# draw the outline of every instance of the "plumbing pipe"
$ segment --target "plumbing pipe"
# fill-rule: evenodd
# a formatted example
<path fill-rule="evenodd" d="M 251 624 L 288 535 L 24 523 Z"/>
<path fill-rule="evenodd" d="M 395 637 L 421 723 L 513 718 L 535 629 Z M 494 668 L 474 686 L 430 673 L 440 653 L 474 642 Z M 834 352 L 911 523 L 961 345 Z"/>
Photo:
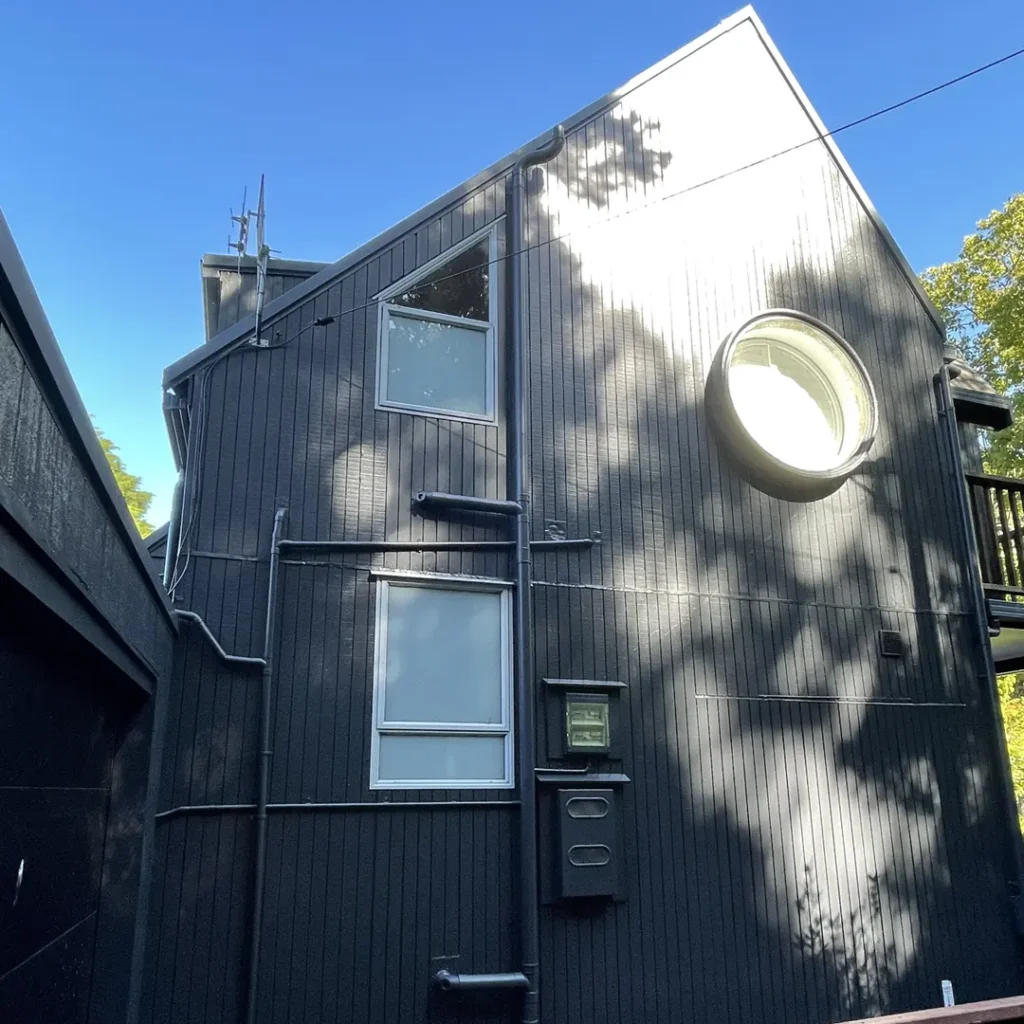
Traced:
<path fill-rule="evenodd" d="M 519 750 L 517 778 L 521 811 L 519 816 L 521 969 L 526 981 L 522 1013 L 522 1024 L 536 1024 L 539 1020 L 539 907 L 535 757 L 535 701 L 533 681 L 532 606 L 532 570 L 530 536 L 529 453 L 529 354 L 525 338 L 528 298 L 524 285 L 526 172 L 528 168 L 552 160 L 563 148 L 565 141 L 564 128 L 557 126 L 548 142 L 518 159 L 512 171 L 510 195 L 510 247 L 508 300 L 510 304 L 508 359 L 507 467 L 509 501 L 519 506 L 514 518 L 514 569 L 515 589 L 513 606 L 514 671 Z"/>
<path fill-rule="evenodd" d="M 522 973 L 496 973 L 460 974 L 443 969 L 436 972 L 433 978 L 434 984 L 443 992 L 466 990 L 517 989 L 528 989 L 530 984 L 529 979 Z"/>
<path fill-rule="evenodd" d="M 287 510 L 279 507 L 275 514 L 271 541 L 263 652 L 263 668 L 261 682 L 260 725 L 260 747 L 258 767 L 253 901 L 250 925 L 250 953 L 248 965 L 247 1024 L 255 1024 L 257 1016 L 257 1000 L 267 852 L 267 811 L 269 787 L 273 664 L 273 652 L 280 531 Z"/>

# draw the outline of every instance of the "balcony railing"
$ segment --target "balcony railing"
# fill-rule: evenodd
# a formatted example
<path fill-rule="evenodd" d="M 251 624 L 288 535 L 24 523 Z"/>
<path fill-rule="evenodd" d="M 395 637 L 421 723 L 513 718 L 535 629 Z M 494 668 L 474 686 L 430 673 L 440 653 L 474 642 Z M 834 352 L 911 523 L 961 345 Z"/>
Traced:
<path fill-rule="evenodd" d="M 975 532 L 977 539 L 983 586 L 990 596 L 1002 595 L 1017 598 L 1024 598 L 1024 481 L 1000 476 L 967 473 L 966 477 Z"/>

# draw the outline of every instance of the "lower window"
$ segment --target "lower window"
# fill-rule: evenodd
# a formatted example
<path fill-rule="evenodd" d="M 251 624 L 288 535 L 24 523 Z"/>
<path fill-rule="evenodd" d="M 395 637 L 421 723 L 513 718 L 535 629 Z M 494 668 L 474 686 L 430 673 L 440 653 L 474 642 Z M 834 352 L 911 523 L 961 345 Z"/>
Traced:
<path fill-rule="evenodd" d="M 512 786 L 511 682 L 511 624 L 510 591 L 500 583 L 473 582 L 441 577 L 429 580 L 393 578 L 379 580 L 375 643 L 373 728 L 370 788 L 507 788 Z"/>

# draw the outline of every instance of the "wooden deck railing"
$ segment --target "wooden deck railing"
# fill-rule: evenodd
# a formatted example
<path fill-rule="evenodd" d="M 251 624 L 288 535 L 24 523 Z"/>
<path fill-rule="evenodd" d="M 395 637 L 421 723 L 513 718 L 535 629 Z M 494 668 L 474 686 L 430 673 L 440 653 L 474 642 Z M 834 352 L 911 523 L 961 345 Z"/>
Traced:
<path fill-rule="evenodd" d="M 990 1024 L 994 1022 L 1024 1022 L 1024 997 L 1019 996 L 953 1006 L 844 1022 L 844 1024 Z"/>
<path fill-rule="evenodd" d="M 987 593 L 1019 597 L 1024 596 L 1024 480 L 983 474 L 966 474 L 975 533 L 977 538 L 983 585 Z"/>

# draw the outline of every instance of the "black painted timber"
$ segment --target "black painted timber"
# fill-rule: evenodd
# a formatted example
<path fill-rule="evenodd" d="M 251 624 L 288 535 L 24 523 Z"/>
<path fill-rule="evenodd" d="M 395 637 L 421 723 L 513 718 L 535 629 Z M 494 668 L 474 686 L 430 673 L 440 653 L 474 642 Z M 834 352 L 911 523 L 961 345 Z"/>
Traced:
<path fill-rule="evenodd" d="M 539 750 L 548 750 L 546 702 L 561 697 L 541 679 L 616 680 L 622 758 L 590 766 L 622 783 L 622 898 L 598 904 L 541 907 L 542 1020 L 551 1023 L 750 1020 L 810 1024 L 933 1005 L 949 977 L 961 1001 L 1019 993 L 1024 977 L 1010 900 L 1015 884 L 1013 829 L 995 795 L 999 740 L 986 713 L 987 654 L 972 633 L 969 576 L 931 384 L 944 347 L 934 311 L 831 141 L 819 142 L 687 194 L 682 189 L 824 131 L 749 10 L 567 124 L 567 149 L 532 181 L 527 205 L 532 536 L 601 537 L 588 551 L 534 551 L 534 616 Z M 517 970 L 515 809 L 474 806 L 475 801 L 514 801 L 515 791 L 370 791 L 369 782 L 376 568 L 505 578 L 508 551 L 383 550 L 362 559 L 282 560 L 272 730 L 270 804 L 402 802 L 401 809 L 271 815 L 259 1002 L 262 1022 L 511 1021 L 518 1011 L 514 996 L 438 1004 L 429 983 L 437 971 L 502 974 Z M 498 541 L 500 522 L 414 516 L 408 497 L 422 490 L 505 498 L 504 392 L 495 427 L 375 409 L 377 293 L 489 223 L 503 258 L 506 163 L 268 305 L 266 325 L 289 343 L 268 351 L 230 348 L 248 329 L 243 321 L 168 370 L 166 381 L 185 388 L 197 371 L 210 388 L 204 447 L 189 434 L 201 484 L 191 538 L 196 551 L 234 556 L 192 559 L 179 596 L 233 653 L 259 653 L 273 509 L 287 503 L 292 537 L 406 545 Z M 867 462 L 837 493 L 811 504 L 784 503 L 750 487 L 717 450 L 703 405 L 706 370 L 729 330 L 763 308 L 798 308 L 836 328 L 858 352 L 879 391 L 880 430 Z M 254 832 L 250 814 L 241 811 L 171 815 L 159 828 L 141 1018 L 147 1024 L 240 1019 Z M 258 697 L 249 677 L 222 664 L 195 631 L 181 631 L 170 689 L 160 808 L 255 803 Z M 881 659 L 876 636 L 881 629 L 901 632 L 905 656 Z M 504 365 L 504 315 L 498 315 L 498 365 Z"/>

